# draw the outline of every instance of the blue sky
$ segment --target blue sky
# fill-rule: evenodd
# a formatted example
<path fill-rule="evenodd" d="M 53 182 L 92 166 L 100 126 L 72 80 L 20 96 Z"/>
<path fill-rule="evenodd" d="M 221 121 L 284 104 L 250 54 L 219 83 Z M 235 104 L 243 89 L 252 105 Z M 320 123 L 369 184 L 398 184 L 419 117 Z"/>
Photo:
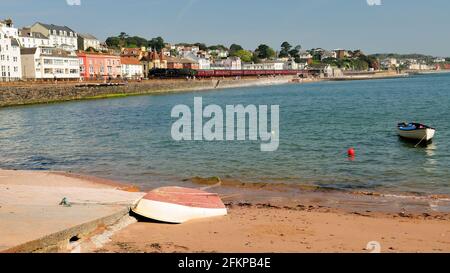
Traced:
<path fill-rule="evenodd" d="M 236 43 L 253 50 L 259 43 L 266 43 L 276 48 L 285 40 L 293 44 L 301 44 L 304 48 L 321 47 L 331 49 L 339 48 L 360 49 L 368 53 L 388 52 L 409 53 L 422 53 L 440 56 L 450 56 L 450 21 L 448 17 L 450 10 L 450 0 L 382 0 L 382 5 L 369 6 L 365 0 L 124 0 L 81 0 L 81 6 L 68 6 L 65 0 L 0 0 L 0 18 L 12 17 L 15 21 L 16 26 L 30 25 L 37 21 L 66 25 L 78 32 L 91 33 L 102 39 L 123 31 L 131 35 L 137 35 L 149 38 L 162 35 L 167 42 L 204 42 L 208 44 L 226 44 Z"/>

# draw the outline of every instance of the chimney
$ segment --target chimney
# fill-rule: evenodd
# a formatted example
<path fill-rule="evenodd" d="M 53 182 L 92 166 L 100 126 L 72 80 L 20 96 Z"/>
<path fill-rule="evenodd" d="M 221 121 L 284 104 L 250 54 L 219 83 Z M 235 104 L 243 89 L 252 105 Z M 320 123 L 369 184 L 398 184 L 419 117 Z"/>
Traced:
<path fill-rule="evenodd" d="M 4 21 L 7 27 L 13 27 L 13 22 L 11 18 L 9 18 Z"/>

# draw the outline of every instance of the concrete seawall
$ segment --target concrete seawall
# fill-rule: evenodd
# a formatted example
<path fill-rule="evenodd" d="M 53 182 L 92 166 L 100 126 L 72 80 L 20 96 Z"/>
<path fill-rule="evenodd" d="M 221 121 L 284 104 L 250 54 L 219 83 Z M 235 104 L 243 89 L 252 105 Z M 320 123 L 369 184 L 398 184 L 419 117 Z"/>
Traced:
<path fill-rule="evenodd" d="M 138 83 L 132 83 L 122 86 L 84 87 L 76 86 L 80 83 L 35 84 L 0 85 L 0 107 L 16 106 L 20 105 L 41 104 L 75 100 L 104 98 L 148 94 L 157 93 L 202 90 L 207 90 L 219 88 L 232 88 L 239 87 L 268 85 L 285 84 L 292 82 L 293 77 L 269 77 L 271 78 L 231 79 L 188 80 L 151 80 Z"/>

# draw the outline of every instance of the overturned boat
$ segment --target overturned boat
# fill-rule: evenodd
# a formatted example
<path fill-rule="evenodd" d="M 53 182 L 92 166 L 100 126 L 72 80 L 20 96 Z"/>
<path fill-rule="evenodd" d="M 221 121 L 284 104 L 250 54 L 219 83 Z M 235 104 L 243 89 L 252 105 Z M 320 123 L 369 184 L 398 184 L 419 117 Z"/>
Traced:
<path fill-rule="evenodd" d="M 151 191 L 140 200 L 137 205 L 132 211 L 137 214 L 144 217 L 162 222 L 173 223 L 179 224 L 191 220 L 227 215 L 227 210 L 220 197 L 216 194 L 194 189 L 178 187 L 163 187 Z"/>
<path fill-rule="evenodd" d="M 398 130 L 398 135 L 403 138 L 409 140 L 415 140 L 420 141 L 425 143 L 430 142 L 431 142 L 435 135 L 436 129 L 426 125 L 419 123 L 400 123 L 399 122 L 397 132 Z"/>

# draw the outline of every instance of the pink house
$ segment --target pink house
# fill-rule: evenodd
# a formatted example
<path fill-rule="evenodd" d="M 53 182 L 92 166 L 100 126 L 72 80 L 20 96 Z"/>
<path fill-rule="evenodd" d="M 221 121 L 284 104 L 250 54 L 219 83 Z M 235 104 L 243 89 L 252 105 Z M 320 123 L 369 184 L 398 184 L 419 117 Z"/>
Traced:
<path fill-rule="evenodd" d="M 121 64 L 121 60 L 120 56 L 110 54 L 91 52 L 87 52 L 81 51 L 77 53 L 80 63 L 80 77 L 85 80 L 111 79 L 122 78 Z"/>

